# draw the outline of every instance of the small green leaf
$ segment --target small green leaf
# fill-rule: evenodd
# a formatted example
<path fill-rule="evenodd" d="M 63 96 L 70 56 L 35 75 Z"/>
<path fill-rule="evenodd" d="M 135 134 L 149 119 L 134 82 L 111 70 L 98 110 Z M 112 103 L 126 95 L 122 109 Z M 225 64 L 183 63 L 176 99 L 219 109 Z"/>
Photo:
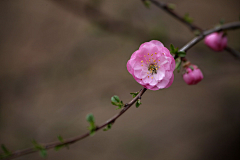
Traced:
<path fill-rule="evenodd" d="M 194 33 L 195 36 L 199 36 L 201 33 L 201 31 L 197 29 L 195 29 L 193 33 Z"/>
<path fill-rule="evenodd" d="M 176 7 L 176 5 L 172 3 L 168 3 L 167 5 L 169 9 L 174 10 Z"/>
<path fill-rule="evenodd" d="M 189 23 L 192 23 L 193 21 L 193 20 L 189 15 L 189 13 L 186 13 L 184 16 L 184 20 Z"/>
<path fill-rule="evenodd" d="M 117 95 L 113 95 L 115 96 L 111 97 L 111 102 L 114 103 L 119 103 L 120 101 L 119 97 Z"/>
<path fill-rule="evenodd" d="M 223 17 L 221 20 L 220 18 L 219 24 L 222 25 L 225 23 L 225 19 Z"/>
<path fill-rule="evenodd" d="M 134 92 L 129 94 L 133 95 L 132 96 L 134 99 L 138 94 L 140 92 Z"/>
<path fill-rule="evenodd" d="M 176 61 L 175 71 L 176 70 L 179 72 L 181 68 L 181 65 L 182 61 L 178 59 Z"/>
<path fill-rule="evenodd" d="M 142 104 L 139 98 L 136 103 L 136 108 L 137 108 Z"/>
<path fill-rule="evenodd" d="M 186 56 L 186 52 L 182 51 L 179 51 L 178 54 L 179 57 L 185 57 Z"/>
<path fill-rule="evenodd" d="M 40 150 L 40 153 L 41 157 L 46 158 L 47 156 L 47 151 L 45 149 L 41 149 L 43 150 Z"/>
<path fill-rule="evenodd" d="M 67 145 L 57 145 L 59 146 L 55 146 L 54 149 L 57 151 L 65 147 Z"/>
<path fill-rule="evenodd" d="M 111 129 L 112 125 L 112 123 L 110 123 L 106 126 L 107 127 L 102 130 L 105 131 L 109 131 L 107 130 Z"/>
<path fill-rule="evenodd" d="M 148 0 L 143 0 L 143 2 L 146 8 L 150 8 L 150 6 L 151 2 Z"/>
<path fill-rule="evenodd" d="M 90 123 L 94 123 L 95 121 L 93 114 L 89 113 L 91 114 L 89 114 L 86 116 L 86 120 Z"/>
<path fill-rule="evenodd" d="M 175 49 L 175 48 L 172 43 L 170 46 L 170 52 L 173 53 L 174 53 Z"/>
<path fill-rule="evenodd" d="M 45 149 L 42 145 L 38 144 L 35 140 L 32 140 L 32 142 L 36 150 L 41 150 Z"/>
<path fill-rule="evenodd" d="M 189 66 L 189 69 L 190 67 L 193 71 L 194 70 L 193 66 Z"/>
<path fill-rule="evenodd" d="M 63 143 L 64 143 L 63 139 L 59 134 L 58 139 L 59 141 Z"/>
<path fill-rule="evenodd" d="M 4 144 L 2 144 L 1 147 L 5 155 L 7 156 L 11 155 L 11 152 L 6 148 Z"/>

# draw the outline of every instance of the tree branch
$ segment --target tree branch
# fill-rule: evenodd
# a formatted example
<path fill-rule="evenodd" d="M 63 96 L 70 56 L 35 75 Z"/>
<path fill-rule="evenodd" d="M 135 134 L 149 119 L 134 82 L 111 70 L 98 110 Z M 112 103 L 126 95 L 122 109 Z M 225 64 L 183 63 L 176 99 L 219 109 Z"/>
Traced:
<path fill-rule="evenodd" d="M 148 0 L 150 1 L 154 4 L 159 8 L 165 11 L 169 14 L 171 15 L 178 20 L 184 24 L 192 31 L 198 30 L 201 31 L 204 30 L 199 27 L 186 21 L 183 17 L 178 14 L 170 8 L 169 8 L 167 3 L 166 5 L 166 3 L 154 0 Z M 148 1 L 146 0 L 141 0 L 144 1 Z"/>
<path fill-rule="evenodd" d="M 185 51 L 185 52 L 196 44 L 200 41 L 206 36 L 212 33 L 221 31 L 226 30 L 231 30 L 235 29 L 240 28 L 240 22 L 231 22 L 233 23 L 228 23 L 219 27 L 216 27 L 212 29 L 208 30 L 207 30 L 203 32 L 198 36 L 194 38 L 184 46 L 179 50 L 181 51 Z"/>
<path fill-rule="evenodd" d="M 144 94 L 147 89 L 145 88 L 144 88 L 139 91 L 138 95 L 129 102 L 125 104 L 123 109 L 117 114 L 111 118 L 101 125 L 96 127 L 94 130 L 95 131 L 99 131 L 99 130 L 104 128 L 105 127 L 109 124 L 112 124 L 123 114 L 139 99 L 141 99 L 142 95 Z M 57 146 L 64 145 L 72 144 L 85 138 L 89 136 L 90 134 L 90 132 L 88 132 L 84 134 L 73 138 L 66 139 L 63 143 L 59 141 L 53 142 L 48 144 L 42 145 L 44 149 L 48 150 L 53 148 Z M 30 148 L 13 152 L 11 155 L 3 159 L 7 160 L 15 158 L 32 153 L 37 152 L 39 151 L 34 148 L 35 147 Z"/>
<path fill-rule="evenodd" d="M 191 31 L 194 31 L 199 30 L 203 35 L 203 30 L 202 28 L 198 26 L 188 22 L 181 16 L 177 13 L 172 10 L 172 9 L 168 7 L 168 4 L 158 1 L 154 0 L 153 0 L 149 0 L 151 2 L 159 8 L 163 10 L 174 17 L 175 18 L 187 26 Z M 240 59 L 240 53 L 237 51 L 228 46 L 224 49 L 236 58 Z M 230 24 L 232 25 L 232 29 L 234 29 L 235 26 L 237 28 L 239 27 L 239 26 L 237 22 L 236 23 L 234 27 L 234 25 L 235 24 Z M 226 29 L 222 27 L 221 26 L 222 30 L 226 30 Z M 228 28 L 227 24 L 226 26 L 225 24 L 224 27 Z M 143 2 L 148 0 L 141 0 L 143 1 Z M 198 38 L 194 39 L 196 40 L 200 39 Z M 199 40 L 201 40 L 205 37 L 204 35 L 204 37 Z M 194 44 L 194 40 L 192 40 L 193 42 Z"/>

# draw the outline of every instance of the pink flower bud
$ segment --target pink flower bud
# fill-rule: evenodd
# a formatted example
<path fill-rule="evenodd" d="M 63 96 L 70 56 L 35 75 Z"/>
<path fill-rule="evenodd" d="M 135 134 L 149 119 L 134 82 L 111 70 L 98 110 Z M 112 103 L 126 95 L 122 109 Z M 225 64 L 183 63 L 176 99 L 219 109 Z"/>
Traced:
<path fill-rule="evenodd" d="M 199 82 L 203 79 L 203 75 L 200 69 L 198 69 L 194 64 L 193 66 L 194 70 L 193 70 L 189 68 L 186 69 L 186 72 L 183 76 L 184 81 L 189 85 L 193 85 L 198 83 Z"/>
<path fill-rule="evenodd" d="M 204 39 L 205 44 L 215 51 L 222 51 L 227 45 L 227 38 L 224 34 L 223 32 L 215 32 L 205 37 L 205 41 Z"/>
<path fill-rule="evenodd" d="M 146 88 L 152 90 L 158 90 L 160 89 L 169 87 L 172 83 L 174 78 L 174 76 L 173 72 L 175 68 L 175 61 L 168 49 L 164 47 L 164 45 L 160 42 L 156 40 L 151 40 L 153 41 L 143 43 L 138 50 L 133 53 L 130 59 L 127 63 L 127 68 L 129 72 L 134 78 L 137 82 Z"/>

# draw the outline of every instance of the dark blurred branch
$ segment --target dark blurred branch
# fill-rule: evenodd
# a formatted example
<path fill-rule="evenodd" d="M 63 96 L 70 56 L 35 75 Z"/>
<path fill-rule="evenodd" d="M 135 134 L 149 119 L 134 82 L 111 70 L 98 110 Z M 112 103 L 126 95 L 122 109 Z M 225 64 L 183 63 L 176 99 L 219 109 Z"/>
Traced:
<path fill-rule="evenodd" d="M 227 51 L 232 54 L 235 58 L 240 59 L 240 52 L 237 51 L 233 49 L 228 46 L 224 49 Z"/>
<path fill-rule="evenodd" d="M 204 31 L 198 36 L 194 38 L 188 43 L 179 50 L 181 51 L 185 51 L 185 52 L 196 44 L 200 41 L 206 36 L 212 33 L 221 31 L 226 30 L 231 30 L 235 29 L 240 28 L 240 22 L 231 22 L 233 23 L 228 23 L 224 25 L 208 30 Z"/>
<path fill-rule="evenodd" d="M 94 130 L 95 131 L 99 131 L 99 130 L 104 128 L 105 127 L 109 124 L 112 124 L 123 114 L 139 99 L 141 99 L 141 97 L 145 92 L 148 89 L 144 88 L 139 91 L 138 95 L 129 102 L 125 104 L 123 109 L 117 114 L 111 118 L 101 125 L 96 127 Z M 88 132 L 84 134 L 73 138 L 66 139 L 63 143 L 59 141 L 46 144 L 41 146 L 46 150 L 48 150 L 54 148 L 58 146 L 69 145 L 67 144 L 72 144 L 85 138 L 89 136 L 90 134 L 90 132 Z M 31 147 L 33 148 L 30 148 L 13 152 L 12 153 L 12 154 L 5 158 L 2 158 L 6 160 L 12 159 L 25 155 L 30 154 L 36 152 L 38 152 L 35 147 Z"/>
<path fill-rule="evenodd" d="M 194 31 L 197 30 L 201 31 L 203 30 L 199 27 L 186 21 L 185 19 L 174 11 L 172 10 L 174 9 L 169 8 L 168 4 L 164 3 L 160 1 L 152 0 L 148 0 L 150 1 L 154 4 L 159 8 L 162 9 L 167 12 L 167 13 L 171 15 L 178 20 L 190 28 L 190 30 Z M 148 1 L 146 0 L 141 0 L 144 1 Z"/>
<path fill-rule="evenodd" d="M 199 30 L 202 35 L 204 35 L 204 33 L 202 32 L 204 32 L 202 28 L 186 21 L 184 18 L 177 13 L 175 12 L 170 8 L 169 9 L 169 5 L 160 1 L 152 0 L 147 0 L 151 2 L 159 8 L 165 11 L 184 24 L 189 28 L 190 28 L 190 30 L 194 32 L 194 31 Z M 240 59 L 240 53 L 237 51 L 228 46 L 224 49 L 227 51 L 236 58 Z M 205 36 L 201 38 L 200 37 L 199 35 L 198 37 L 197 37 L 191 41 L 193 42 L 191 43 L 194 43 L 194 41 L 202 40 Z M 237 23 L 236 22 L 236 26 L 233 24 L 229 24 L 231 25 L 231 29 L 234 29 L 234 27 L 239 27 Z M 222 30 L 226 30 L 225 29 L 224 27 L 229 28 L 228 27 L 228 25 L 223 25 L 225 26 L 220 28 L 222 28 Z M 146 0 L 141 0 L 144 1 L 148 1 Z M 220 31 L 219 29 L 218 31 Z"/>

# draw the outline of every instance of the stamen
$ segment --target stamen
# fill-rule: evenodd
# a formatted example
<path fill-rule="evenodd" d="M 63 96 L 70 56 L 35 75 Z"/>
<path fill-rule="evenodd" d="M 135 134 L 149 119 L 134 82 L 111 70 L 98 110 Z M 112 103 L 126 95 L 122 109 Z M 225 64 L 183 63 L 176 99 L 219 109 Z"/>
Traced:
<path fill-rule="evenodd" d="M 153 54 L 150 55 L 153 56 Z"/>
<path fill-rule="evenodd" d="M 152 79 L 154 78 L 152 77 L 151 77 Z"/>
<path fill-rule="evenodd" d="M 156 51 L 155 54 L 157 54 Z"/>
<path fill-rule="evenodd" d="M 149 56 L 149 53 L 148 54 Z"/>
<path fill-rule="evenodd" d="M 143 63 L 143 60 L 141 60 L 141 63 Z"/>

